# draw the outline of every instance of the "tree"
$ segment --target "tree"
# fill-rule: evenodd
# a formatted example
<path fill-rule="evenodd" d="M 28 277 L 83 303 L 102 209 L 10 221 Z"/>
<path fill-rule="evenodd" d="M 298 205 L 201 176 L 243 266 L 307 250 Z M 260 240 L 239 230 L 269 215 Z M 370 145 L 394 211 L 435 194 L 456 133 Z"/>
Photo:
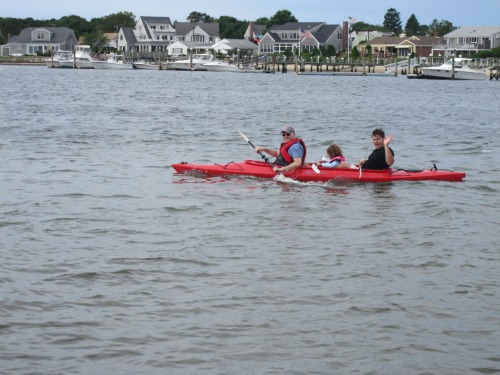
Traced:
<path fill-rule="evenodd" d="M 109 41 L 103 33 L 95 32 L 88 32 L 90 33 L 85 33 L 83 36 L 83 44 L 90 45 L 93 52 L 101 53 L 104 49 L 108 47 L 109 43 Z"/>
<path fill-rule="evenodd" d="M 399 12 L 394 8 L 389 8 L 384 16 L 384 19 L 383 26 L 397 35 L 401 33 L 402 30 L 401 25 L 401 21 Z"/>
<path fill-rule="evenodd" d="M 444 20 L 442 20 L 438 22 L 437 19 L 434 19 L 429 26 L 429 34 L 432 35 L 437 35 L 441 37 L 449 33 L 455 29 L 450 21 Z"/>
<path fill-rule="evenodd" d="M 195 11 L 194 11 L 190 13 L 186 19 L 186 21 L 190 22 L 191 23 L 210 23 L 214 21 L 214 19 L 210 16 L 208 14 Z"/>
<path fill-rule="evenodd" d="M 270 21 L 268 17 L 258 17 L 254 22 L 255 24 L 264 25 L 268 26 L 270 23 Z"/>
<path fill-rule="evenodd" d="M 64 16 L 60 18 L 57 22 L 58 26 L 67 27 L 74 31 L 75 35 L 76 35 L 77 39 L 85 33 L 91 32 L 92 28 L 90 22 L 84 18 L 74 15 Z"/>
<path fill-rule="evenodd" d="M 243 38 L 243 37 L 248 25 L 248 21 L 240 21 L 233 17 L 229 16 L 221 16 L 218 20 L 214 20 L 219 23 L 219 28 L 220 38 L 223 39 L 228 38 L 239 39 Z"/>
<path fill-rule="evenodd" d="M 285 24 L 289 22 L 298 22 L 297 18 L 294 16 L 292 14 L 289 10 L 278 10 L 270 19 L 270 24 L 273 25 L 281 25 Z"/>
<path fill-rule="evenodd" d="M 354 60 L 358 60 L 360 56 L 360 53 L 357 47 L 356 46 L 352 48 L 351 53 L 351 58 L 354 62 Z"/>
<path fill-rule="evenodd" d="M 405 26 L 405 32 L 407 36 L 420 35 L 421 35 L 421 27 L 415 15 L 411 13 L 411 16 L 409 17 Z"/>
<path fill-rule="evenodd" d="M 121 12 L 113 14 L 100 18 L 91 19 L 90 23 L 92 26 L 92 30 L 102 33 L 111 32 L 116 32 L 122 27 L 130 27 L 134 28 L 136 23 L 134 14 L 131 12 Z"/>

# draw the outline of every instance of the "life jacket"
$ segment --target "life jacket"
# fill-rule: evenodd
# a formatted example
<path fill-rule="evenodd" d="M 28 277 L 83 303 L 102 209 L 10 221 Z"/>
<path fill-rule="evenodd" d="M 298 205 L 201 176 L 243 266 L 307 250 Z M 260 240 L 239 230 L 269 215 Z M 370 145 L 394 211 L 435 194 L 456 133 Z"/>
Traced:
<path fill-rule="evenodd" d="M 279 153 L 274 163 L 279 166 L 286 166 L 292 163 L 293 159 L 288 152 L 288 149 L 293 145 L 297 143 L 301 144 L 304 150 L 304 152 L 302 158 L 302 165 L 304 164 L 306 156 L 306 148 L 305 144 L 302 139 L 297 138 L 286 143 L 282 143 L 280 147 Z"/>
<path fill-rule="evenodd" d="M 331 163 L 338 160 L 338 161 L 342 162 L 346 161 L 345 157 L 341 155 L 337 156 L 336 156 L 332 158 L 327 162 L 330 163 Z"/>

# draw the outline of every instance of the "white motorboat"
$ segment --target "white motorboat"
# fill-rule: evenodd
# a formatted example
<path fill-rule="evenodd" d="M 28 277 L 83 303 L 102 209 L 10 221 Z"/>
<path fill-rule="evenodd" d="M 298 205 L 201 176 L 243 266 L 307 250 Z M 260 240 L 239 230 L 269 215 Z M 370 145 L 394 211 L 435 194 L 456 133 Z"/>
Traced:
<path fill-rule="evenodd" d="M 73 67 L 71 66 L 64 65 L 67 63 L 73 63 L 73 55 L 71 51 L 68 51 L 60 50 L 53 53 L 53 54 L 50 59 L 45 59 L 45 61 L 46 65 L 50 68 L 54 68 Z"/>
<path fill-rule="evenodd" d="M 250 64 L 245 64 L 240 67 L 236 64 L 231 63 L 225 61 L 215 60 L 208 63 L 203 64 L 203 68 L 208 71 L 217 72 L 225 72 L 248 73 L 269 73 L 269 71 L 265 71 L 260 69 L 255 69 L 255 67 L 248 65 Z"/>
<path fill-rule="evenodd" d="M 440 66 L 434 67 L 422 67 L 422 78 L 435 79 L 445 79 L 468 80 L 484 80 L 488 76 L 483 71 L 471 69 L 468 65 L 472 59 L 466 58 L 453 58 L 455 59 L 450 59 Z"/>
<path fill-rule="evenodd" d="M 93 60 L 90 54 L 92 48 L 88 45 L 76 45 L 75 48 L 74 56 L 72 56 L 71 60 L 66 60 L 61 62 L 61 66 L 69 68 L 88 69 L 94 69 L 92 62 Z"/>
<path fill-rule="evenodd" d="M 95 69 L 129 69 L 129 70 L 133 69 L 133 64 L 125 62 L 123 55 L 118 55 L 113 53 L 106 56 L 106 60 L 92 60 L 92 64 Z"/>
<path fill-rule="evenodd" d="M 208 71 L 223 72 L 239 72 L 245 69 L 241 69 L 236 65 L 232 63 L 224 61 L 216 60 L 215 60 L 202 64 L 203 68 Z"/>
<path fill-rule="evenodd" d="M 202 65 L 215 60 L 215 57 L 209 53 L 203 54 L 193 54 L 191 58 L 180 60 L 168 62 L 164 65 L 166 69 L 181 70 L 202 70 L 202 71 L 206 70 Z"/>
<path fill-rule="evenodd" d="M 142 60 L 139 60 L 133 63 L 133 67 L 134 69 L 149 70 L 159 70 L 159 64 L 154 63 L 154 62 Z"/>

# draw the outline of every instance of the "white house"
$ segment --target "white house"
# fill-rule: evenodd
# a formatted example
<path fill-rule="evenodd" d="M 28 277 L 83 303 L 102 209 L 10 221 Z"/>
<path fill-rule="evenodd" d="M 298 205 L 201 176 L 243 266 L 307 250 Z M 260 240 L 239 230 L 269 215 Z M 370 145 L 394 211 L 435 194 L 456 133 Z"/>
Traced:
<path fill-rule="evenodd" d="M 476 53 L 483 50 L 489 50 L 495 48 L 500 48 L 500 26 L 495 26 L 491 27 L 461 27 L 443 36 L 446 42 L 446 45 L 433 45 L 433 52 L 438 52 L 443 54 L 443 56 L 450 56 L 452 53 L 468 55 L 472 53 Z"/>
<path fill-rule="evenodd" d="M 343 42 L 343 28 L 339 25 L 329 25 L 323 22 L 292 22 L 282 25 L 273 25 L 261 40 L 259 44 L 259 54 L 262 55 L 277 53 L 282 53 L 289 48 L 296 48 L 300 45 L 300 49 L 311 51 L 315 48 L 330 45 L 334 47 L 337 53 L 342 50 Z"/>

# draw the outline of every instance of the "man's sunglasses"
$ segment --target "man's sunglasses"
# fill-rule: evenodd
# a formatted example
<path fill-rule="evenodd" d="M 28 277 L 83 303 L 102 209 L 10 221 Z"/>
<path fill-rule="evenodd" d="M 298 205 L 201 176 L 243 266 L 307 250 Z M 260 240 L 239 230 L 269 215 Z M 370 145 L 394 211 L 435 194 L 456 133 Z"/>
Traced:
<path fill-rule="evenodd" d="M 285 136 L 289 136 L 292 134 L 284 131 L 283 132 L 282 130 L 281 135 L 283 136 L 287 135 Z"/>

